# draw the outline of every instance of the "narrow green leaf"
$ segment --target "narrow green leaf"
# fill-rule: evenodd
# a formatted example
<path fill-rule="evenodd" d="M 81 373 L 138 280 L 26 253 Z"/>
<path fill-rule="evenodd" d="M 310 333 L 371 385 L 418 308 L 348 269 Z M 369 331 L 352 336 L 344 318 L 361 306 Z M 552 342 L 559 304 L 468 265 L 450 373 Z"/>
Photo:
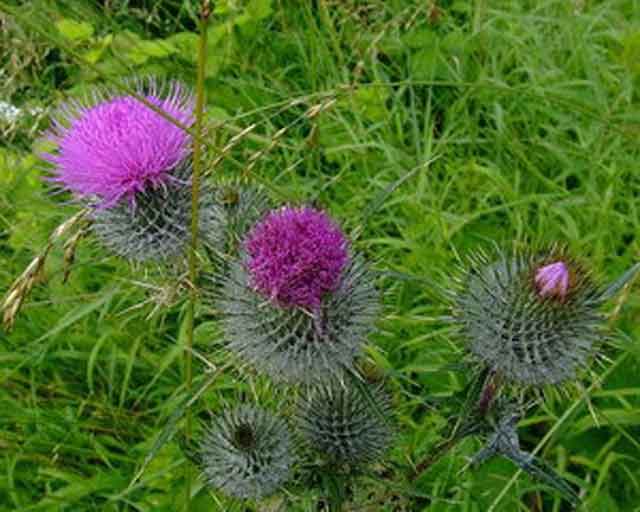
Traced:
<path fill-rule="evenodd" d="M 89 356 L 87 364 L 87 381 L 90 392 L 92 395 L 94 392 L 94 370 L 97 358 L 102 347 L 109 338 L 112 333 L 110 332 L 107 334 L 102 335 L 94 345 Z"/>
<path fill-rule="evenodd" d="M 143 338 L 142 336 L 138 336 L 135 341 L 131 349 L 127 362 L 125 373 L 122 384 L 119 400 L 119 407 L 122 407 L 124 403 L 126 397 L 126 393 L 129 385 L 130 378 L 133 367 L 140 344 Z"/>
<path fill-rule="evenodd" d="M 434 157 L 406 173 L 397 180 L 391 183 L 377 195 L 364 211 L 362 217 L 362 223 L 366 224 L 370 216 L 371 215 L 380 209 L 389 196 L 399 188 L 403 184 L 415 176 L 422 170 L 427 169 L 438 157 Z"/>
<path fill-rule="evenodd" d="M 602 293 L 598 299 L 602 301 L 606 301 L 611 299 L 628 284 L 634 279 L 640 270 L 640 263 L 636 263 L 616 280 L 611 283 Z"/>

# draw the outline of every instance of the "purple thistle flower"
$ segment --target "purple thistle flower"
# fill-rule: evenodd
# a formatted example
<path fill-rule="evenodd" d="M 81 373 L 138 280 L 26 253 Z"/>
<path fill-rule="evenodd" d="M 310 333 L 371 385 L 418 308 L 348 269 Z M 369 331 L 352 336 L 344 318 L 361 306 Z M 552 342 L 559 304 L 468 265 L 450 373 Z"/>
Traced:
<path fill-rule="evenodd" d="M 245 236 L 237 258 L 233 258 L 220 277 L 211 281 L 219 290 L 213 294 L 215 309 L 220 312 L 226 346 L 245 363 L 281 382 L 313 384 L 344 377 L 344 371 L 353 371 L 355 361 L 360 355 L 369 335 L 373 331 L 379 310 L 379 297 L 375 287 L 375 277 L 359 254 L 352 254 L 347 240 L 341 229 L 323 212 L 309 207 L 286 206 L 266 213 Z"/>
<path fill-rule="evenodd" d="M 566 264 L 562 261 L 558 261 L 541 267 L 536 270 L 535 276 L 534 280 L 538 290 L 538 294 L 542 297 L 556 297 L 563 300 L 566 296 L 569 288 L 569 270 Z"/>
<path fill-rule="evenodd" d="M 250 283 L 255 290 L 281 306 L 287 307 L 296 306 L 305 307 L 315 310 L 319 309 L 324 296 L 338 287 L 342 271 L 349 260 L 347 240 L 339 227 L 323 212 L 307 207 L 295 207 L 287 206 L 269 213 L 251 230 L 244 246 L 248 256 L 247 266 L 250 276 Z"/>
<path fill-rule="evenodd" d="M 74 100 L 63 106 L 45 138 L 57 144 L 56 151 L 42 155 L 44 159 L 54 165 L 52 180 L 82 198 L 97 199 L 99 207 L 111 207 L 124 197 L 135 203 L 135 194 L 166 183 L 171 179 L 170 172 L 189 155 L 191 142 L 189 134 L 132 96 L 112 96 L 89 105 Z M 167 88 L 159 87 L 153 80 L 147 84 L 139 83 L 138 90 L 147 100 L 186 127 L 193 124 L 194 99 L 179 82 L 172 82 Z"/>

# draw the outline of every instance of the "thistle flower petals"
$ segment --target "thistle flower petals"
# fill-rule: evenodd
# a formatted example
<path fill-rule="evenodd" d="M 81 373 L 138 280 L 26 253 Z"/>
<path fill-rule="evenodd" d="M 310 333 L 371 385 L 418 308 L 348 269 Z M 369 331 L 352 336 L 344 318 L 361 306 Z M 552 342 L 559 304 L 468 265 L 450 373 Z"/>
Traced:
<path fill-rule="evenodd" d="M 558 261 L 541 267 L 536 271 L 535 278 L 535 282 L 538 288 L 538 292 L 541 297 L 557 296 L 562 299 L 565 298 L 569 289 L 569 270 L 566 264 L 562 261 Z"/>
<path fill-rule="evenodd" d="M 284 207 L 266 215 L 251 231 L 245 243 L 245 249 L 248 255 L 247 264 L 253 288 L 272 301 L 282 306 L 299 306 L 315 310 L 319 307 L 324 296 L 337 288 L 342 271 L 348 261 L 348 247 L 346 239 L 339 227 L 335 225 L 325 213 L 308 207 L 299 208 Z"/>
<path fill-rule="evenodd" d="M 151 187 L 156 187 L 170 180 L 170 172 L 190 154 L 191 137 L 188 133 L 132 96 L 114 96 L 87 106 L 74 100 L 61 107 L 46 138 L 58 146 L 54 152 L 42 154 L 44 159 L 54 165 L 52 180 L 81 198 L 98 199 L 100 207 L 112 207 L 124 196 L 135 203 L 135 195 Z M 144 96 L 148 102 L 187 127 L 193 123 L 193 99 L 179 83 L 173 83 L 165 94 L 161 94 L 156 86 L 152 83 L 151 91 Z"/>

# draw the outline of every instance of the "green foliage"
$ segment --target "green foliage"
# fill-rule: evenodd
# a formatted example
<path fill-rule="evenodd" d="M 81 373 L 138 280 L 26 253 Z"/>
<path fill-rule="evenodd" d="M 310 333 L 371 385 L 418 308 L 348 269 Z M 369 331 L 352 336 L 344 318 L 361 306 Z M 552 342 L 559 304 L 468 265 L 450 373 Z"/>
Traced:
<path fill-rule="evenodd" d="M 90 39 L 93 34 L 94 30 L 93 26 L 87 22 L 77 21 L 64 18 L 56 22 L 56 27 L 63 37 L 69 41 L 76 42 L 84 41 Z"/>
<path fill-rule="evenodd" d="M 217 2 L 209 28 L 206 90 L 208 111 L 207 156 L 212 160 L 230 143 L 220 166 L 210 170 L 209 181 L 241 177 L 263 183 L 277 201 L 317 201 L 354 234 L 358 250 L 367 254 L 380 270 L 386 313 L 367 355 L 391 380 L 400 432 L 388 460 L 338 492 L 349 510 L 464 511 L 567 510 L 561 496 L 498 456 L 475 470 L 466 463 L 481 447 L 485 438 L 474 434 L 448 448 L 414 480 L 413 467 L 446 445 L 473 383 L 445 321 L 440 293 L 460 255 L 490 243 L 563 242 L 607 283 L 619 276 L 638 259 L 640 177 L 637 171 L 640 112 L 637 55 L 640 13 L 634 0 L 520 2 L 385 0 L 230 0 Z M 228 353 L 218 345 L 219 327 L 204 307 L 197 312 L 195 382 L 191 394 L 183 387 L 184 287 L 152 270 L 131 269 L 87 239 L 80 244 L 69 280 L 63 284 L 64 254 L 57 244 L 12 333 L 0 333 L 0 511 L 179 510 L 184 490 L 183 467 L 191 462 L 177 435 L 189 406 L 196 417 L 248 398 L 277 401 L 282 390 L 230 367 Z M 95 85 L 136 75 L 153 74 L 195 83 L 197 1 L 170 0 L 91 2 L 35 0 L 21 5 L 16 17 L 7 11 L 18 2 L 0 2 L 3 98 L 21 108 L 53 108 L 62 98 L 80 96 Z M 640 503 L 640 362 L 637 284 L 618 293 L 610 306 L 615 343 L 584 373 L 577 389 L 551 393 L 536 402 L 518 426 L 523 449 L 535 454 L 582 492 L 581 510 L 635 511 Z M 0 127 L 0 292 L 4 292 L 45 244 L 51 231 L 77 210 L 64 196 L 52 196 L 39 168 L 37 138 L 47 119 Z M 313 511 L 327 491 L 319 482 L 296 482 L 285 497 L 268 503 L 272 510 Z M 244 510 L 243 505 L 210 492 L 200 480 L 195 484 L 193 510 Z M 255 123 L 247 136 L 233 138 Z"/>

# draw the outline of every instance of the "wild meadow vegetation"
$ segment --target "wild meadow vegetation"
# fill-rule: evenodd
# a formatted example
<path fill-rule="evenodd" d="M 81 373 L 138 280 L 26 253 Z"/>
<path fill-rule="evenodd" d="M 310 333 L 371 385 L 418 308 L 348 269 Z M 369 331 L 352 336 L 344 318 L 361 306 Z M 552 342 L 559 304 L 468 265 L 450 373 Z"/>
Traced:
<path fill-rule="evenodd" d="M 639 261 L 640 136 L 640 0 L 222 0 L 211 2 L 192 0 L 0 0 L 0 288 L 5 326 L 0 329 L 0 511 L 554 511 L 640 511 L 640 305 L 634 265 Z M 148 190 L 150 203 L 136 191 L 112 198 L 118 207 L 88 204 L 73 180 L 55 182 L 58 150 L 47 135 L 60 117 L 59 105 L 94 104 L 129 95 L 165 96 L 176 81 L 182 84 L 171 114 L 187 112 L 189 155 L 183 178 Z M 297 222 L 310 224 L 316 249 L 302 256 L 323 266 L 323 280 L 293 291 L 281 282 L 278 248 L 299 243 L 290 233 Z M 180 220 L 175 236 L 186 246 L 127 238 L 113 226 L 144 209 Z M 308 361 L 272 358 L 281 327 L 292 340 L 315 340 Z M 261 452 L 247 471 L 257 474 L 255 490 L 232 478 L 244 450 Z M 129 96 L 137 117 L 156 116 L 148 106 Z M 155 251 L 179 253 L 177 257 L 140 262 Z M 327 356 L 318 340 L 335 342 L 338 349 Z M 332 383 L 314 388 L 316 376 L 328 374 Z M 265 322 L 276 330 L 252 339 Z M 247 264 L 236 253 L 243 249 L 253 253 Z M 90 158 L 90 143 L 79 152 Z M 168 221 L 158 232 L 176 228 Z"/>

